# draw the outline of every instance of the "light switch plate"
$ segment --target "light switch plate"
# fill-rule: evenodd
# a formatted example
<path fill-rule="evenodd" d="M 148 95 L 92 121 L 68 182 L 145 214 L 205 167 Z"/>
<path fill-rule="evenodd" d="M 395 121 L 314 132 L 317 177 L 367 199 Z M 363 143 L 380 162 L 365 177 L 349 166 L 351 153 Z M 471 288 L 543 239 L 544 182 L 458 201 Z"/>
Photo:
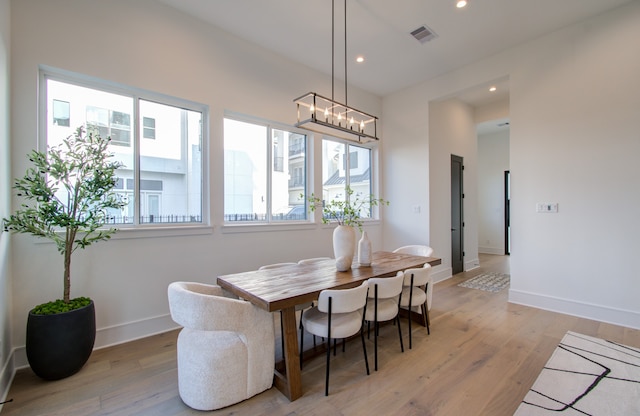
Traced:
<path fill-rule="evenodd" d="M 559 204 L 557 203 L 537 203 L 536 206 L 536 212 L 539 213 L 556 213 L 558 212 Z"/>

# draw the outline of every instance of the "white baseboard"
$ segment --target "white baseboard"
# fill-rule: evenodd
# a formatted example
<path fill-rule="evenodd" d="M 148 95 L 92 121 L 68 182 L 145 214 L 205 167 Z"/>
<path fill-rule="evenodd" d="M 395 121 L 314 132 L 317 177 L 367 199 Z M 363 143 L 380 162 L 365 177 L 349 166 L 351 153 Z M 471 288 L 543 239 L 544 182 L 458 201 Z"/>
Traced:
<path fill-rule="evenodd" d="M 2 369 L 0 372 L 0 403 L 8 400 L 7 396 L 12 382 L 15 374 L 15 369 L 13 355 L 14 357 L 13 350 L 7 359 L 5 363 L 3 363 Z M 0 414 L 3 408 L 3 405 L 0 405 Z"/>
<path fill-rule="evenodd" d="M 478 252 L 482 254 L 505 255 L 505 251 L 504 247 L 478 247 Z"/>
<path fill-rule="evenodd" d="M 438 282 L 446 280 L 452 277 L 452 268 L 450 267 L 444 267 L 440 268 L 440 266 L 435 266 L 437 267 L 433 268 L 430 274 L 433 279 L 434 283 L 438 283 Z"/>
<path fill-rule="evenodd" d="M 633 311 L 614 308 L 601 305 L 579 302 L 572 300 L 510 289 L 509 292 L 509 302 L 565 314 L 598 321 L 636 329 L 640 329 L 640 313 Z"/>
<path fill-rule="evenodd" d="M 465 261 L 464 266 L 464 271 L 469 271 L 478 268 L 480 264 L 480 262 L 478 258 L 476 258 L 471 260 Z"/>
<path fill-rule="evenodd" d="M 113 326 L 101 328 L 96 331 L 96 340 L 94 346 L 95 350 L 136 340 L 179 328 L 179 327 L 171 318 L 169 314 L 154 317 Z M 13 358 L 14 367 L 12 373 L 19 369 L 24 368 L 28 366 L 25 346 L 14 349 Z"/>

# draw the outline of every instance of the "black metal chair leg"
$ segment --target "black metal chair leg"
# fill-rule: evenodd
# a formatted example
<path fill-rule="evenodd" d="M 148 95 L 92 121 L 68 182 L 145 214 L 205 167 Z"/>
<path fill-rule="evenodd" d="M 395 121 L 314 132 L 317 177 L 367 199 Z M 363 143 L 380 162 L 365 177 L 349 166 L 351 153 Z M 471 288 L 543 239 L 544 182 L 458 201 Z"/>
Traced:
<path fill-rule="evenodd" d="M 397 319 L 397 323 L 399 336 L 401 348 L 401 352 L 404 352 L 403 342 L 401 330 L 400 319 L 399 313 L 394 321 L 394 325 Z"/>
<path fill-rule="evenodd" d="M 331 349 L 330 344 L 330 340 L 328 337 L 327 342 L 327 346 L 326 367 L 325 388 L 325 396 L 328 396 L 329 386 L 329 381 L 330 363 Z"/>
<path fill-rule="evenodd" d="M 366 348 L 364 336 L 363 327 L 361 327 L 361 331 L 360 331 L 363 349 L 364 354 L 365 362 L 366 367 L 367 375 L 370 375 L 367 352 L 366 353 Z"/>
<path fill-rule="evenodd" d="M 409 319 L 408 318 L 409 327 L 408 325 L 409 331 L 409 349 L 412 349 L 412 300 L 413 294 L 412 296 L 413 290 L 413 275 L 412 273 L 411 280 L 410 295 L 408 307 L 408 313 Z"/>
<path fill-rule="evenodd" d="M 329 375 L 330 367 L 331 345 L 331 329 L 332 307 L 332 299 L 330 296 L 328 299 L 328 314 L 327 337 L 327 346 L 326 367 L 325 390 L 325 396 L 328 396 L 329 388 Z M 335 353 L 335 339 L 334 341 L 334 355 Z"/>

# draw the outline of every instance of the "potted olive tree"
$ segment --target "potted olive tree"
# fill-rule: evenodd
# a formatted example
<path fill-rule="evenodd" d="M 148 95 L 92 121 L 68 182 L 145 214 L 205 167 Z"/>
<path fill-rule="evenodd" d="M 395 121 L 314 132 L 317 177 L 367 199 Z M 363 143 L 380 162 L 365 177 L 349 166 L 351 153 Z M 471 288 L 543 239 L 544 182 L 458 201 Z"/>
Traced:
<path fill-rule="evenodd" d="M 113 191 L 116 181 L 116 170 L 123 164 L 110 160 L 114 155 L 107 150 L 110 139 L 101 137 L 98 133 L 79 127 L 74 134 L 63 140 L 61 144 L 49 147 L 47 152 L 32 151 L 28 156 L 34 166 L 28 168 L 24 176 L 15 180 L 13 187 L 17 192 L 17 196 L 25 200 L 17 211 L 7 219 L 3 219 L 5 230 L 17 233 L 25 233 L 52 240 L 63 258 L 63 291 L 61 299 L 39 305 L 30 311 L 27 322 L 26 351 L 30 366 L 37 375 L 48 380 L 62 379 L 79 371 L 88 359 L 92 351 L 96 332 L 94 301 L 86 297 L 70 298 L 72 254 L 78 249 L 83 249 L 96 242 L 109 239 L 116 229 L 112 228 L 103 228 L 108 218 L 108 209 L 120 209 L 126 204 Z"/>

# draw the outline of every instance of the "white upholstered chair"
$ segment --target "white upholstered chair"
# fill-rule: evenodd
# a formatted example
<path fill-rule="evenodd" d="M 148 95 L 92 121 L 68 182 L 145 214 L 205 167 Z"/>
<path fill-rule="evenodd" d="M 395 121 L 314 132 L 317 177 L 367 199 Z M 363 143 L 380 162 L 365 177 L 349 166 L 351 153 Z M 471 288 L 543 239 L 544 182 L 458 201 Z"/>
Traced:
<path fill-rule="evenodd" d="M 399 297 L 403 289 L 404 274 L 401 271 L 394 277 L 370 278 L 368 281 L 369 288 L 365 319 L 369 323 L 374 322 L 374 338 L 375 358 L 374 363 L 375 372 L 378 368 L 378 345 L 379 323 L 393 320 L 397 321 L 398 332 L 402 353 L 404 350 L 399 315 Z"/>
<path fill-rule="evenodd" d="M 224 297 L 220 286 L 189 282 L 172 282 L 168 288 L 168 298 L 172 320 L 184 327 L 178 335 L 177 348 L 178 380 L 179 394 L 184 403 L 197 410 L 214 410 L 240 402 L 272 387 L 275 363 L 274 332 L 272 315 L 246 301 Z"/>
<path fill-rule="evenodd" d="M 408 254 L 412 255 L 429 257 L 433 254 L 433 250 L 431 247 L 424 245 L 408 245 L 397 248 L 392 252 L 396 253 Z"/>
<path fill-rule="evenodd" d="M 331 347 L 331 339 L 345 339 L 360 332 L 364 354 L 367 375 L 369 375 L 369 368 L 363 331 L 363 320 L 367 299 L 368 284 L 365 280 L 361 285 L 350 289 L 333 289 L 320 291 L 318 305 L 304 312 L 302 316 L 302 326 L 301 331 L 305 330 L 311 334 L 325 337 L 327 350 L 326 361 L 325 395 L 328 397 Z M 300 357 L 302 365 L 303 346 L 303 338 L 302 336 Z"/>
<path fill-rule="evenodd" d="M 429 300 L 427 294 L 431 290 L 432 282 L 430 274 L 431 266 L 427 263 L 421 268 L 415 268 L 404 270 L 404 277 L 403 288 L 400 300 L 400 307 L 407 309 L 409 317 L 408 321 L 409 327 L 409 348 L 412 349 L 412 342 L 411 317 L 413 308 L 419 308 L 425 325 L 427 329 L 427 333 L 430 334 L 428 311 L 430 307 Z"/>
<path fill-rule="evenodd" d="M 330 260 L 330 257 L 317 257 L 315 258 L 311 258 L 303 259 L 298 261 L 298 264 L 304 265 L 317 263 L 320 262 L 327 260 Z"/>
<path fill-rule="evenodd" d="M 259 270 L 266 270 L 279 268 L 292 265 L 296 265 L 298 263 L 292 262 L 284 262 L 280 263 L 275 263 L 261 266 L 260 268 L 259 266 Z"/>

